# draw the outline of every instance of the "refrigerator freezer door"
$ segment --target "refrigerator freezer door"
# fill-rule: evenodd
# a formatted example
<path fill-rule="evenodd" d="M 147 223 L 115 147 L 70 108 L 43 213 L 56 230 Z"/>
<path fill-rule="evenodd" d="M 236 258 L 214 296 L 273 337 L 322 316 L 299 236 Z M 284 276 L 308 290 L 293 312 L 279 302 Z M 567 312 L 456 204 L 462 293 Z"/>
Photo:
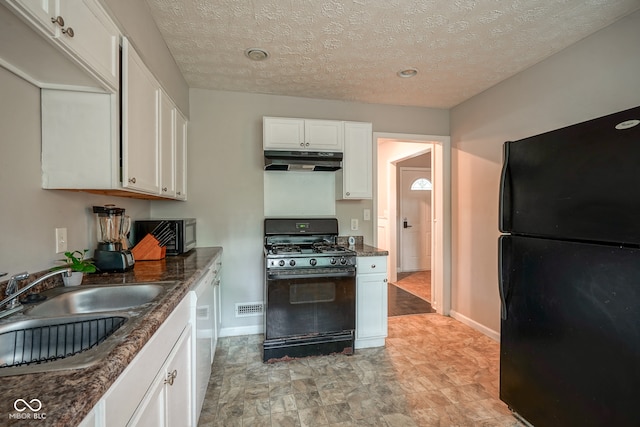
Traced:
<path fill-rule="evenodd" d="M 501 323 L 500 397 L 513 410 L 535 426 L 623 426 L 640 425 L 639 397 L 640 387 L 640 249 L 513 236 L 502 236 L 500 240 L 504 301 L 506 313 Z"/>
<path fill-rule="evenodd" d="M 640 119 L 640 107 L 518 141 L 505 143 L 505 155 L 501 184 L 501 231 L 516 234 L 553 237 L 565 239 L 640 244 L 640 125 L 629 127 L 619 124 L 624 123 L 634 124 L 633 119 Z"/>

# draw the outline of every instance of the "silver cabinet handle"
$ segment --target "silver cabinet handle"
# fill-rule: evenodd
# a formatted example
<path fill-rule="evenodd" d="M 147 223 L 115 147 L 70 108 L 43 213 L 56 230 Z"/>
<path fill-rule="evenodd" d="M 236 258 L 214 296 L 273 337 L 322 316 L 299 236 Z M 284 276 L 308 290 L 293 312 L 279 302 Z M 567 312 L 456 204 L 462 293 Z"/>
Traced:
<path fill-rule="evenodd" d="M 51 18 L 51 22 L 60 26 L 60 27 L 64 27 L 64 19 L 60 16 L 56 16 L 58 17 L 53 17 Z"/>
<path fill-rule="evenodd" d="M 350 192 L 346 192 L 346 195 L 349 196 L 350 196 Z"/>
<path fill-rule="evenodd" d="M 136 179 L 137 178 L 133 177 L 127 180 L 129 181 L 127 182 L 135 184 L 136 183 Z"/>
<path fill-rule="evenodd" d="M 311 144 L 307 142 L 305 145 L 308 146 Z"/>
<path fill-rule="evenodd" d="M 69 27 L 65 29 L 64 28 L 60 31 L 64 34 L 65 34 L 71 38 L 75 37 L 74 36 L 74 30 L 70 27 Z"/>
<path fill-rule="evenodd" d="M 163 187 L 162 190 L 163 192 L 167 192 L 167 187 Z"/>
<path fill-rule="evenodd" d="M 174 381 L 177 376 L 177 370 L 173 370 L 173 371 L 167 374 L 167 377 L 164 382 L 165 384 L 169 384 L 171 386 L 173 385 Z"/>
<path fill-rule="evenodd" d="M 304 143 L 302 141 L 300 144 L 301 147 L 304 147 Z"/>
<path fill-rule="evenodd" d="M 182 194 L 180 193 L 182 192 L 178 191 L 176 193 L 178 196 Z"/>
<path fill-rule="evenodd" d="M 373 264 L 371 266 L 372 270 L 374 268 L 376 268 L 376 266 L 377 265 Z"/>

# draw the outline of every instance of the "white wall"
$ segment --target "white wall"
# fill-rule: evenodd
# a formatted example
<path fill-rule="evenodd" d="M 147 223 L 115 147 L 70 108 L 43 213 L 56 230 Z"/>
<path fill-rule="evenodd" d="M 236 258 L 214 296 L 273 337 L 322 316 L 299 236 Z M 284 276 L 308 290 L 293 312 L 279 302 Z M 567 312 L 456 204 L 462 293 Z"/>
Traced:
<path fill-rule="evenodd" d="M 278 96 L 191 89 L 188 158 L 189 178 L 188 201 L 184 203 L 152 202 L 152 215 L 191 216 L 198 218 L 198 246 L 222 246 L 224 250 L 222 301 L 222 327 L 226 330 L 245 327 L 256 328 L 262 324 L 262 317 L 235 318 L 234 303 L 262 301 L 263 297 L 263 190 L 262 116 L 272 116 L 346 120 L 372 122 L 374 131 L 420 134 L 449 134 L 448 110 L 407 107 L 396 107 Z M 336 216 L 340 222 L 340 234 L 352 234 L 349 228 L 349 218 L 360 218 L 361 232 L 367 242 L 372 244 L 372 221 L 362 221 L 362 208 L 372 209 L 372 201 L 342 201 L 336 203 Z"/>
<path fill-rule="evenodd" d="M 451 111 L 453 193 L 452 198 L 453 226 L 453 296 L 452 307 L 458 315 L 493 331 L 499 331 L 499 300 L 497 288 L 498 190 L 502 158 L 502 143 L 507 140 L 515 140 L 640 105 L 640 12 L 636 12 L 540 63 L 457 106 Z"/>
<path fill-rule="evenodd" d="M 68 249 L 94 249 L 96 245 L 94 218 L 90 210 L 92 206 L 113 203 L 126 209 L 126 213 L 136 217 L 145 217 L 149 215 L 149 202 L 115 197 L 98 196 L 85 193 L 41 189 L 41 161 L 40 90 L 0 67 L 0 91 L 4 102 L 0 102 L 0 191 L 2 195 L 0 205 L 0 272 L 16 273 L 23 271 L 35 272 L 50 269 L 62 255 L 55 253 L 55 227 L 64 227 L 68 229 Z"/>

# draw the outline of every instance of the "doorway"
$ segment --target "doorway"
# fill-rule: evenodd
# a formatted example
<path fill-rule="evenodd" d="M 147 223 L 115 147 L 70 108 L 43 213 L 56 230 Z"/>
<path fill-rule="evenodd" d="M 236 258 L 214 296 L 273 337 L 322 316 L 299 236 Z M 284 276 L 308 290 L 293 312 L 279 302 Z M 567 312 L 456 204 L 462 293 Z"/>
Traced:
<path fill-rule="evenodd" d="M 399 210 L 401 221 L 399 240 L 399 266 L 402 273 L 431 270 L 431 229 L 432 181 L 430 168 L 417 168 L 400 166 L 400 175 Z"/>
<path fill-rule="evenodd" d="M 431 152 L 431 177 L 432 187 L 430 199 L 430 216 L 431 234 L 421 239 L 423 244 L 428 246 L 431 259 L 429 263 L 431 276 L 431 290 L 430 301 L 432 306 L 439 314 L 448 315 L 451 307 L 451 295 L 450 280 L 451 274 L 450 259 L 451 236 L 450 215 L 450 136 L 440 136 L 404 134 L 374 133 L 376 171 L 374 203 L 374 240 L 377 246 L 389 251 L 388 263 L 389 281 L 398 282 L 398 273 L 408 268 L 401 264 L 400 254 L 402 241 L 401 230 L 405 230 L 399 202 L 400 162 L 426 154 Z"/>

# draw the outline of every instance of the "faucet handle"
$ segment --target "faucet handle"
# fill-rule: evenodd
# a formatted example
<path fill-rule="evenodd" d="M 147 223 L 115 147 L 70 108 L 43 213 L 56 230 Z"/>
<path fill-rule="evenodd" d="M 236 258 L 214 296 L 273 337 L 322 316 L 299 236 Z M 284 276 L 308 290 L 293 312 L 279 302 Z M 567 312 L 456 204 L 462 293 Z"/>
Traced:
<path fill-rule="evenodd" d="M 5 294 L 7 296 L 9 296 L 17 292 L 17 282 L 23 280 L 27 279 L 29 277 L 29 273 L 25 271 L 26 272 L 19 273 L 15 275 L 11 276 L 6 287 Z"/>

